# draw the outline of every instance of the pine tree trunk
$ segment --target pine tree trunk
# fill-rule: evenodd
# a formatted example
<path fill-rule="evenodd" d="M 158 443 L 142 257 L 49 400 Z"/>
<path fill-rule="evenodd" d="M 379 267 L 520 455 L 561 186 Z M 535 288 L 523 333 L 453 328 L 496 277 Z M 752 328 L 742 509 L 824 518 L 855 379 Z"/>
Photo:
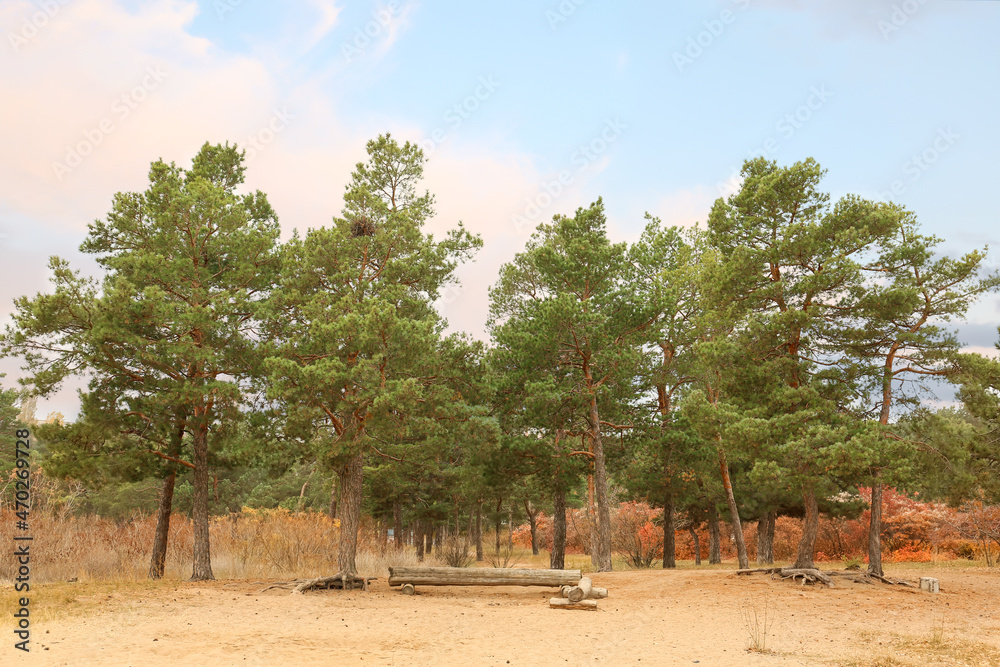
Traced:
<path fill-rule="evenodd" d="M 668 490 L 665 495 L 663 514 L 663 568 L 667 569 L 676 567 L 676 551 L 675 528 L 673 516 L 674 512 L 673 495 L 671 490 Z"/>
<path fill-rule="evenodd" d="M 503 499 L 501 498 L 498 502 L 495 515 L 495 554 L 500 554 L 500 537 L 502 529 L 502 507 Z"/>
<path fill-rule="evenodd" d="M 553 495 L 552 534 L 552 544 L 550 554 L 550 569 L 565 570 L 566 524 L 565 490 L 557 488 Z"/>
<path fill-rule="evenodd" d="M 419 520 L 414 523 L 414 541 L 416 550 L 417 562 L 424 562 L 425 553 L 424 551 L 425 541 L 423 532 L 424 530 L 424 520 Z"/>
<path fill-rule="evenodd" d="M 338 556 L 338 568 L 341 573 L 348 574 L 357 574 L 356 560 L 358 537 L 360 525 L 363 484 L 363 467 L 364 455 L 360 448 L 339 472 L 340 482 L 340 506 L 341 520 Z"/>
<path fill-rule="evenodd" d="M 512 552 L 514 547 L 513 536 L 513 532 L 514 528 L 513 523 L 513 499 L 508 505 L 507 511 L 508 519 L 508 546 Z"/>
<path fill-rule="evenodd" d="M 718 511 L 714 503 L 709 509 L 708 529 L 710 542 L 709 547 L 709 564 L 718 564 L 722 562 L 721 555 L 721 546 L 720 531 Z"/>
<path fill-rule="evenodd" d="M 475 522 L 474 537 L 476 552 L 476 561 L 481 563 L 484 559 L 484 553 L 482 535 L 482 500 L 476 503 L 475 514 Z"/>
<path fill-rule="evenodd" d="M 818 508 L 816 496 L 812 489 L 803 493 L 805 509 L 805 516 L 803 530 L 803 534 L 798 546 L 797 558 L 793 567 L 797 569 L 814 569 L 814 560 L 815 546 L 818 534 Z"/>
<path fill-rule="evenodd" d="M 747 569 L 749 565 L 742 529 L 742 525 L 738 512 L 731 481 L 725 452 L 721 445 L 721 442 L 717 442 L 718 454 L 723 485 L 726 493 L 727 503 L 730 511 L 735 543 L 737 548 L 738 563 L 739 569 Z M 722 440 L 718 435 L 716 440 Z"/>
<path fill-rule="evenodd" d="M 159 579 L 163 577 L 165 569 L 165 562 L 168 543 L 169 527 L 172 509 L 172 499 L 175 487 L 176 471 L 176 464 L 171 464 L 170 471 L 164 479 L 161 489 L 151 560 L 148 576 L 151 579 Z"/>
<path fill-rule="evenodd" d="M 590 423 L 594 457 L 594 473 L 595 495 L 597 507 L 597 519 L 596 564 L 598 572 L 612 571 L 611 538 L 611 528 L 607 473 L 601 436 L 599 416 L 596 396 L 592 394 L 590 398 Z"/>
<path fill-rule="evenodd" d="M 868 538 L 868 549 L 869 561 L 868 572 L 880 576 L 884 576 L 882 563 L 881 542 L 882 510 L 883 486 L 879 483 L 874 483 L 871 489 L 870 521 Z"/>
<path fill-rule="evenodd" d="M 402 512 L 401 504 L 398 500 L 393 503 L 393 520 L 394 546 L 396 550 L 401 550 L 403 546 L 403 535 Z"/>
<path fill-rule="evenodd" d="M 152 579 L 160 579 L 164 574 L 169 535 L 169 528 L 172 510 L 172 499 L 174 494 L 178 464 L 172 461 L 168 465 L 168 473 L 165 477 L 161 488 L 153 546 L 148 577 Z M 182 452 L 183 437 L 186 429 L 186 422 L 182 420 L 177 423 L 169 449 L 168 454 L 175 459 L 180 459 Z"/>
<path fill-rule="evenodd" d="M 693 540 L 693 549 L 695 565 L 701 565 L 700 539 L 694 524 L 691 524 L 688 528 Z"/>
<path fill-rule="evenodd" d="M 211 564 L 209 521 L 209 482 L 208 459 L 208 428 L 203 414 L 197 426 L 193 431 L 192 445 L 193 449 L 193 505 L 192 509 L 193 535 L 193 571 L 190 581 L 214 580 Z"/>
<path fill-rule="evenodd" d="M 539 554 L 538 540 L 537 535 L 537 516 L 538 510 L 532 507 L 529 501 L 525 498 L 524 504 L 529 523 L 530 532 L 531 538 L 532 554 L 536 556 Z"/>
<path fill-rule="evenodd" d="M 774 563 L 774 539 L 776 516 L 775 510 L 771 510 L 763 514 L 758 522 L 757 531 L 757 559 L 756 561 L 758 565 L 766 565 Z"/>

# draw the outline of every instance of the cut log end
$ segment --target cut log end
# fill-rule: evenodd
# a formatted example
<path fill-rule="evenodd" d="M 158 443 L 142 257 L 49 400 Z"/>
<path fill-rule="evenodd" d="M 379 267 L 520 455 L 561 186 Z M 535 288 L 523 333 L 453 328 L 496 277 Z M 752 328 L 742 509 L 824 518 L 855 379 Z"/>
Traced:
<path fill-rule="evenodd" d="M 588 577 L 582 577 L 576 586 L 569 587 L 569 590 L 564 593 L 564 596 L 572 602 L 578 602 L 589 598 L 592 588 L 592 580 Z"/>
<path fill-rule="evenodd" d="M 411 583 L 402 585 L 400 590 L 402 594 L 407 595 L 415 595 L 415 588 Z"/>

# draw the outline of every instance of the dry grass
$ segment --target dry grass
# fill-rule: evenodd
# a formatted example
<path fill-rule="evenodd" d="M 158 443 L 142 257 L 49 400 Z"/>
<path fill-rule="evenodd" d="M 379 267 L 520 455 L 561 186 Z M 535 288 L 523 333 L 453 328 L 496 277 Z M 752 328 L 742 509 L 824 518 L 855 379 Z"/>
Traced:
<path fill-rule="evenodd" d="M 935 620 L 927 637 L 909 637 L 896 634 L 876 648 L 872 640 L 870 649 L 875 652 L 865 657 L 840 663 L 844 667 L 920 667 L 929 666 L 952 667 L 979 667 L 1000 665 L 1000 650 L 995 646 L 987 643 L 955 637 L 947 636 L 944 629 L 943 620 Z"/>
<path fill-rule="evenodd" d="M 285 510 L 246 510 L 237 515 L 213 518 L 210 529 L 213 571 L 217 578 L 294 578 L 331 574 L 337 571 L 338 524 L 320 513 L 296 513 Z M 82 517 L 65 516 L 34 511 L 31 516 L 31 580 L 33 584 L 70 581 L 142 581 L 148 573 L 156 517 L 139 515 L 121 522 L 94 516 Z M 385 576 L 389 565 L 417 565 L 412 549 L 397 551 L 387 547 L 370 528 L 364 526 L 359 538 L 358 569 L 362 576 Z M 165 570 L 165 579 L 180 580 L 190 576 L 194 535 L 190 518 L 176 514 L 172 518 Z M 0 583 L 14 580 L 17 564 L 12 549 L 0 552 Z M 15 518 L 11 510 L 0 511 L 0 542 L 13 545 Z"/>
<path fill-rule="evenodd" d="M 748 651 L 760 653 L 768 653 L 767 644 L 768 635 L 775 619 L 775 610 L 771 600 L 766 592 L 760 596 L 750 595 L 739 603 L 739 613 L 748 637 Z"/>

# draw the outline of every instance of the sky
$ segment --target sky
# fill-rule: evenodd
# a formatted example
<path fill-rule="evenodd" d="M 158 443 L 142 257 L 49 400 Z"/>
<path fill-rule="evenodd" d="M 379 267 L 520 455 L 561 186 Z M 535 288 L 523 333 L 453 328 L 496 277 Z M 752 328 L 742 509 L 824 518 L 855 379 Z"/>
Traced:
<path fill-rule="evenodd" d="M 671 225 L 703 223 L 715 198 L 733 193 L 742 161 L 760 154 L 785 166 L 812 156 L 828 171 L 821 187 L 835 200 L 847 194 L 901 203 L 917 214 L 924 232 L 944 238 L 940 250 L 954 256 L 989 245 L 988 268 L 1000 265 L 1000 229 L 995 202 L 1000 95 L 1000 2 L 971 0 L 704 0 L 700 2 L 602 2 L 598 0 L 509 0 L 505 2 L 264 0 L 0 0 L 0 321 L 10 322 L 14 298 L 49 290 L 48 258 L 56 254 L 87 275 L 100 275 L 92 258 L 79 252 L 90 222 L 106 217 L 116 192 L 145 190 L 150 162 L 160 159 L 187 167 L 202 144 L 231 142 L 247 150 L 247 188 L 265 191 L 278 214 L 284 237 L 327 224 L 342 209 L 342 194 L 355 164 L 366 159 L 365 143 L 383 133 L 420 144 L 427 155 L 424 186 L 436 196 L 436 215 L 426 227 L 439 236 L 460 220 L 486 242 L 476 260 L 459 268 L 460 285 L 447 291 L 438 305 L 453 329 L 486 339 L 487 291 L 502 265 L 520 251 L 536 225 L 604 197 L 611 240 L 637 240 L 647 211 Z M 1000 296 L 992 294 L 972 306 L 967 322 L 953 322 L 966 349 L 992 353 L 1000 317 Z M 38 402 L 39 418 L 55 410 L 74 419 L 82 382 L 68 383 L 58 394 Z M 22 375 L 18 359 L 2 359 L 5 387 Z"/>

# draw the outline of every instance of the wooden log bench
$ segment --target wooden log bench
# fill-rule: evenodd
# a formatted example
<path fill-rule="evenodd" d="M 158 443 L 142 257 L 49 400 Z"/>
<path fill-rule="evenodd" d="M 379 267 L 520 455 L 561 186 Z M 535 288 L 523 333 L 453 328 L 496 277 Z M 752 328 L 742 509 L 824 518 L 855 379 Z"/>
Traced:
<path fill-rule="evenodd" d="M 391 587 L 400 586 L 403 593 L 413 595 L 416 586 L 536 586 L 559 588 L 566 586 L 575 586 L 582 578 L 582 570 L 554 570 L 532 569 L 427 567 L 390 567 L 388 583 Z"/>

